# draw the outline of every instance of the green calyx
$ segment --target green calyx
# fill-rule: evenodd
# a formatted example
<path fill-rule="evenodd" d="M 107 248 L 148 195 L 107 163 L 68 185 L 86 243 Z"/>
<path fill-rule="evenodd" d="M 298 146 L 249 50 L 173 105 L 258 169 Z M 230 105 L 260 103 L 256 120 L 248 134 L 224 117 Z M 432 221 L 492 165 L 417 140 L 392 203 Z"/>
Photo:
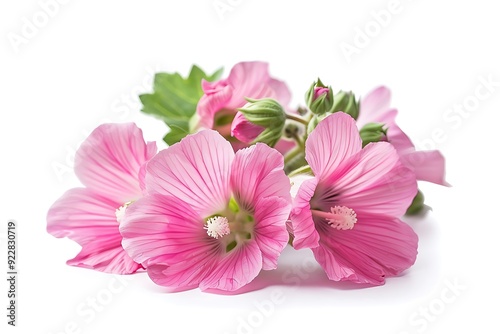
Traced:
<path fill-rule="evenodd" d="M 372 142 L 376 142 L 383 141 L 387 139 L 387 130 L 385 124 L 379 123 L 368 123 L 360 129 L 360 134 L 362 141 L 363 147 Z"/>
<path fill-rule="evenodd" d="M 275 100 L 270 98 L 258 99 L 251 99 L 247 98 L 248 103 L 242 108 L 238 109 L 250 123 L 263 127 L 264 129 L 252 143 L 262 142 L 272 147 L 274 147 L 281 137 L 282 137 L 286 119 L 286 114 L 283 107 Z"/>
<path fill-rule="evenodd" d="M 318 80 L 313 83 L 308 90 L 305 95 L 305 99 L 307 106 L 312 113 L 316 115 L 322 115 L 333 111 L 334 103 L 334 95 L 331 86 L 325 86 L 318 77 Z"/>
<path fill-rule="evenodd" d="M 341 111 L 350 115 L 355 119 L 357 119 L 359 115 L 359 108 L 360 106 L 359 101 L 356 100 L 355 95 L 351 92 L 340 91 L 336 95 L 335 93 L 333 108 L 332 112 L 336 112 Z"/>

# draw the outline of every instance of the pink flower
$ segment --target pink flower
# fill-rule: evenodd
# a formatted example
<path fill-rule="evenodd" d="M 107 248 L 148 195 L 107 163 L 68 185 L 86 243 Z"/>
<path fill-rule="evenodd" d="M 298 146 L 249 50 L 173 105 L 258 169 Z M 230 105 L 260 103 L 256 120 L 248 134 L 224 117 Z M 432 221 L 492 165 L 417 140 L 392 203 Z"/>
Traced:
<path fill-rule="evenodd" d="M 290 183 L 283 170 L 283 156 L 266 145 L 259 144 L 234 152 L 229 142 L 214 130 L 202 130 L 161 152 L 148 163 L 146 181 L 148 195 L 134 203 L 128 208 L 124 221 L 120 226 L 124 248 L 135 261 L 146 264 L 148 274 L 155 283 L 177 290 L 198 287 L 202 289 L 236 290 L 253 280 L 262 269 L 267 270 L 276 268 L 278 256 L 288 241 L 286 222 L 291 208 Z"/>
<path fill-rule="evenodd" d="M 295 249 L 311 248 L 315 257 L 331 280 L 338 281 L 348 280 L 360 283 L 383 284 L 386 276 L 396 275 L 411 266 L 415 262 L 417 251 L 417 236 L 410 227 L 397 218 L 403 215 L 417 192 L 416 180 L 413 172 L 401 164 L 397 153 L 390 143 L 382 142 L 368 144 L 363 150 L 361 140 L 353 118 L 342 112 L 337 112 L 321 121 L 309 136 L 306 142 L 306 158 L 315 176 L 303 182 L 294 201 L 291 217 L 291 223 L 294 236 L 293 245 Z"/>
<path fill-rule="evenodd" d="M 268 64 L 264 62 L 242 62 L 235 65 L 232 69 L 228 78 L 213 82 L 202 81 L 202 88 L 205 94 L 201 98 L 197 107 L 197 112 L 199 119 L 199 127 L 207 129 L 215 129 L 225 137 L 228 138 L 233 135 L 240 141 L 232 141 L 233 147 L 238 149 L 246 146 L 262 132 L 264 128 L 251 124 L 249 124 L 237 109 L 243 107 L 247 102 L 245 98 L 261 99 L 262 98 L 272 98 L 278 101 L 282 106 L 287 107 L 291 99 L 291 93 L 285 83 L 271 77 L 268 70 Z M 233 120 L 237 121 L 233 125 Z M 286 148 L 291 148 L 289 144 Z"/>
<path fill-rule="evenodd" d="M 147 161 L 153 157 L 157 150 L 155 142 L 145 143 L 140 129 L 133 123 L 126 124 L 104 124 L 95 129 L 79 148 L 75 158 L 75 173 L 86 188 L 75 188 L 68 191 L 52 205 L 47 214 L 47 231 L 55 237 L 67 237 L 82 245 L 82 250 L 75 258 L 66 262 L 70 265 L 94 269 L 100 271 L 117 274 L 130 274 L 142 267 L 126 254 L 121 245 L 122 238 L 119 232 L 119 221 L 129 203 L 143 197 L 143 191 L 145 171 L 144 166 Z"/>
<path fill-rule="evenodd" d="M 382 86 L 375 89 L 361 100 L 359 116 L 357 122 L 359 129 L 368 123 L 384 123 L 388 128 L 387 134 L 388 140 L 396 149 L 404 165 L 410 168 L 415 172 L 417 179 L 443 185 L 449 185 L 445 180 L 445 160 L 441 153 L 437 150 L 427 151 L 416 151 L 415 146 L 404 132 L 397 125 L 395 119 L 397 114 L 397 110 L 390 107 L 391 94 L 388 88 Z"/>

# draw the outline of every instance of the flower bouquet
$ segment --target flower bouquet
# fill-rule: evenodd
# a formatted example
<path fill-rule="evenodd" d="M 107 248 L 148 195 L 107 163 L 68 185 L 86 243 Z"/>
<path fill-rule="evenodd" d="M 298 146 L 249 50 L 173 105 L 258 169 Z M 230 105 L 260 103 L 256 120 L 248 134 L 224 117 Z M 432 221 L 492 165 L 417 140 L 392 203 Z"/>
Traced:
<path fill-rule="evenodd" d="M 190 289 L 235 291 L 252 281 L 261 270 L 277 269 L 279 255 L 289 243 L 294 249 L 311 248 L 315 258 L 330 280 L 380 285 L 388 277 L 397 275 L 414 264 L 417 254 L 418 236 L 401 218 L 404 214 L 415 214 L 425 208 L 423 196 L 417 186 L 417 179 L 446 186 L 444 157 L 437 151 L 418 151 L 395 121 L 397 110 L 390 107 L 390 91 L 384 87 L 377 88 L 359 100 L 352 92 L 340 91 L 336 93 L 317 79 L 305 94 L 305 106 L 297 108 L 290 107 L 291 95 L 286 83 L 269 76 L 268 64 L 261 62 L 242 62 L 233 67 L 226 79 L 220 79 L 221 70 L 209 76 L 195 65 L 185 79 L 179 74 L 157 73 L 153 92 L 140 96 L 144 112 L 163 120 L 170 129 L 163 139 L 170 147 L 158 152 L 155 142 L 145 142 L 141 130 L 133 123 L 99 125 L 82 144 L 75 155 L 75 172 L 84 187 L 69 190 L 50 207 L 47 217 L 47 231 L 55 237 L 67 237 L 82 245 L 82 250 L 68 264 L 114 274 L 129 274 L 145 270 L 154 283 L 176 290 Z"/>

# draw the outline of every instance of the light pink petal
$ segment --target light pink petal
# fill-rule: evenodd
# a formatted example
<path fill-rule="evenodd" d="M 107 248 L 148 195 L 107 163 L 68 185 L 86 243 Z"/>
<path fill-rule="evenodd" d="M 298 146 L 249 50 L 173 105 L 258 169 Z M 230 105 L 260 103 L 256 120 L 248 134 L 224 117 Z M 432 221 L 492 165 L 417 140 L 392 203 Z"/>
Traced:
<path fill-rule="evenodd" d="M 400 155 L 407 152 L 414 151 L 415 148 L 409 137 L 394 123 L 387 123 L 388 128 L 387 133 L 387 138 L 389 142 L 393 145 Z"/>
<path fill-rule="evenodd" d="M 338 112 L 329 116 L 319 123 L 317 127 L 311 132 L 306 142 L 306 159 L 317 178 L 322 179 L 326 176 L 330 175 L 342 162 L 361 150 L 362 146 L 362 142 L 354 119 L 349 115 L 342 112 Z"/>
<path fill-rule="evenodd" d="M 249 122 L 241 112 L 238 112 L 235 117 L 232 123 L 231 128 L 231 135 L 239 140 L 244 143 L 249 144 L 253 142 L 265 129 L 264 127 Z"/>
<path fill-rule="evenodd" d="M 47 214 L 47 231 L 57 238 L 68 237 L 82 246 L 81 252 L 73 259 L 68 261 L 68 264 L 116 274 L 130 274 L 141 268 L 140 264 L 136 263 L 126 254 L 121 245 L 122 238 L 119 232 L 115 212 L 121 204 L 101 196 L 88 189 L 76 188 L 68 191 L 52 205 Z"/>
<path fill-rule="evenodd" d="M 450 186 L 445 180 L 445 159 L 439 151 L 435 150 L 436 151 L 416 151 L 401 155 L 402 162 L 414 171 L 417 179 L 447 186 Z"/>
<path fill-rule="evenodd" d="M 168 196 L 173 196 L 178 198 L 189 205 L 203 217 L 209 216 L 225 208 L 229 200 L 229 177 L 231 165 L 234 155 L 232 147 L 220 134 L 212 130 L 203 130 L 193 135 L 189 135 L 167 149 L 160 152 L 148 163 L 146 179 L 146 185 L 148 193 L 158 193 Z"/>
<path fill-rule="evenodd" d="M 270 77 L 268 69 L 268 63 L 255 61 L 257 62 L 240 62 L 233 67 L 227 80 L 229 85 L 231 85 L 234 89 L 231 98 L 225 107 L 229 109 L 234 109 L 242 107 L 246 102 L 245 98 L 252 98 L 257 99 L 267 97 L 273 97 L 273 91 L 269 85 Z"/>
<path fill-rule="evenodd" d="M 86 187 L 113 200 L 122 204 L 138 198 L 142 195 L 139 179 L 140 167 L 156 153 L 156 145 L 152 143 L 146 144 L 143 138 L 142 132 L 133 122 L 123 124 L 105 124 L 98 126 L 83 143 L 78 150 L 75 157 L 75 173 Z"/>
<path fill-rule="evenodd" d="M 120 226 L 120 231 L 123 237 L 123 246 L 130 256 L 138 262 L 174 264 L 185 259 L 198 249 L 202 252 L 205 251 L 204 247 L 212 247 L 214 239 L 209 237 L 204 229 L 204 221 L 194 210 L 185 203 L 174 197 L 157 194 L 150 194 L 130 205 Z"/>
<path fill-rule="evenodd" d="M 310 201 L 315 192 L 318 181 L 316 178 L 304 180 L 300 187 L 296 197 L 294 200 L 293 207 L 290 217 L 294 239 L 293 240 L 293 246 L 295 249 L 310 248 L 318 247 L 319 235 L 316 230 L 311 212 Z"/>
<path fill-rule="evenodd" d="M 214 122 L 214 117 L 217 112 L 225 108 L 230 100 L 234 90 L 232 86 L 228 85 L 227 80 L 220 80 L 216 82 L 208 82 L 204 80 L 202 82 L 202 88 L 205 93 L 200 99 L 197 105 L 197 112 L 199 119 L 199 124 L 201 128 L 212 129 Z"/>
<path fill-rule="evenodd" d="M 399 220 L 375 216 L 359 216 L 358 221 L 352 230 L 337 230 L 330 227 L 320 228 L 321 239 L 319 248 L 313 249 L 314 255 L 331 280 L 340 281 L 345 280 L 376 285 L 383 284 L 386 277 L 397 275 L 415 263 L 417 253 L 418 237 L 408 225 Z"/>
<path fill-rule="evenodd" d="M 384 86 L 380 86 L 375 89 L 369 93 L 361 100 L 360 105 L 360 110 L 358 119 L 357 120 L 359 128 L 369 123 L 378 122 L 387 123 L 391 119 L 387 117 L 389 113 L 393 113 L 390 109 L 391 92 L 388 88 Z M 391 116 L 395 118 L 395 113 Z"/>
<path fill-rule="evenodd" d="M 290 89 L 289 88 L 286 83 L 280 80 L 275 79 L 271 78 L 269 82 L 269 84 L 273 92 L 272 96 L 268 96 L 277 100 L 280 104 L 286 108 L 290 103 L 292 98 Z"/>
<path fill-rule="evenodd" d="M 240 246 L 239 245 L 223 257 L 207 277 L 203 279 L 200 285 L 200 290 L 215 289 L 229 291 L 233 291 L 238 289 L 252 281 L 258 274 L 262 268 L 263 257 L 256 240 L 252 240 Z"/>
<path fill-rule="evenodd" d="M 236 200 L 242 207 L 248 211 L 253 212 L 256 202 L 261 199 L 274 196 L 279 197 L 291 202 L 290 187 L 290 182 L 283 169 L 284 166 L 283 157 L 279 152 L 262 143 L 258 143 L 250 147 L 239 150 L 236 154 L 231 170 L 231 187 Z"/>
<path fill-rule="evenodd" d="M 329 211 L 330 207 L 337 205 L 347 206 L 359 214 L 366 213 L 379 214 L 385 216 L 399 217 L 404 214 L 417 192 L 417 185 L 415 175 L 411 170 L 401 164 L 396 151 L 388 142 L 370 143 L 360 153 L 344 163 L 331 177 L 318 185 L 318 198 L 317 203 L 323 211 Z"/>
<path fill-rule="evenodd" d="M 149 195 L 134 203 L 128 208 L 125 218 L 119 228 L 123 236 L 123 246 L 131 257 L 147 266 L 148 273 L 154 282 L 160 285 L 175 288 L 186 288 L 198 285 L 216 264 L 225 251 L 217 240 L 208 236 L 204 227 L 204 222 L 192 208 L 176 198 L 157 194 Z"/>
<path fill-rule="evenodd" d="M 291 203 L 281 198 L 276 197 L 273 197 L 260 200 L 256 205 L 255 214 L 255 239 L 262 254 L 262 269 L 267 270 L 276 269 L 278 258 L 281 252 L 287 244 L 289 239 L 289 235 L 286 226 L 286 222 L 289 216 L 291 207 Z"/>

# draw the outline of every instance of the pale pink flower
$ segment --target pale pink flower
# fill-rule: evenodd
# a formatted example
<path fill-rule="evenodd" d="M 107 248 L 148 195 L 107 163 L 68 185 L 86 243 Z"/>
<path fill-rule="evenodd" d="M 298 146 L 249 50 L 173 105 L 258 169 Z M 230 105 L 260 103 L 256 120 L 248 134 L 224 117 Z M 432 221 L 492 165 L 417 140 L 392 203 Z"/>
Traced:
<path fill-rule="evenodd" d="M 147 195 L 130 206 L 120 227 L 124 248 L 135 261 L 146 264 L 149 276 L 155 283 L 175 290 L 198 287 L 202 289 L 236 290 L 253 280 L 262 269 L 267 270 L 276 268 L 278 256 L 289 240 L 286 223 L 291 208 L 290 183 L 283 170 L 283 156 L 266 145 L 259 144 L 234 152 L 229 142 L 214 130 L 202 130 L 161 152 L 148 163 L 146 178 Z"/>
<path fill-rule="evenodd" d="M 53 204 L 47 215 L 47 231 L 55 237 L 67 237 L 82 245 L 82 250 L 75 258 L 66 262 L 70 265 L 88 268 L 115 274 L 130 274 L 141 268 L 141 264 L 135 262 L 126 254 L 121 245 L 122 238 L 119 232 L 119 222 L 129 204 L 143 196 L 143 191 L 145 171 L 144 164 L 153 157 L 157 150 L 155 142 L 145 143 L 140 129 L 133 123 L 126 124 L 104 124 L 95 129 L 79 148 L 75 157 L 75 173 L 86 188 L 75 188 L 68 191 Z"/>
<path fill-rule="evenodd" d="M 235 136 L 231 141 L 234 149 L 245 147 L 263 131 L 262 127 L 249 123 L 237 109 L 243 107 L 247 102 L 245 98 L 259 99 L 264 98 L 273 98 L 286 108 L 290 104 L 291 94 L 287 86 L 284 82 L 271 77 L 269 73 L 268 63 L 255 61 L 253 62 L 240 62 L 233 67 L 228 77 L 214 82 L 202 81 L 202 88 L 204 93 L 197 106 L 197 113 L 199 120 L 199 128 L 214 129 L 229 140 L 230 136 Z M 290 142 L 277 144 L 281 151 L 291 149 L 294 145 Z"/>
<path fill-rule="evenodd" d="M 353 117 L 341 112 L 337 112 L 321 121 L 309 136 L 306 142 L 306 158 L 315 176 L 303 182 L 294 201 L 291 217 L 291 223 L 294 237 L 293 244 L 294 248 L 311 248 L 315 257 L 331 280 L 338 281 L 348 280 L 360 283 L 383 284 L 386 276 L 394 276 L 411 266 L 415 262 L 417 251 L 417 236 L 410 227 L 399 219 L 405 212 L 417 192 L 417 186 L 414 173 L 400 162 L 397 153 L 391 144 L 385 142 L 371 143 L 362 149 L 362 142 Z"/>
<path fill-rule="evenodd" d="M 395 120 L 397 114 L 397 110 L 390 107 L 391 94 L 389 89 L 383 86 L 380 86 L 372 91 L 365 97 L 361 100 L 359 115 L 357 122 L 359 129 L 368 123 L 382 123 L 386 125 L 388 129 L 387 134 L 387 139 L 396 149 L 403 163 L 414 171 L 418 180 L 426 181 L 442 185 L 449 185 L 445 180 L 445 159 L 441 153 L 437 150 L 425 151 L 416 151 L 415 147 L 407 135 L 400 129 Z"/>

